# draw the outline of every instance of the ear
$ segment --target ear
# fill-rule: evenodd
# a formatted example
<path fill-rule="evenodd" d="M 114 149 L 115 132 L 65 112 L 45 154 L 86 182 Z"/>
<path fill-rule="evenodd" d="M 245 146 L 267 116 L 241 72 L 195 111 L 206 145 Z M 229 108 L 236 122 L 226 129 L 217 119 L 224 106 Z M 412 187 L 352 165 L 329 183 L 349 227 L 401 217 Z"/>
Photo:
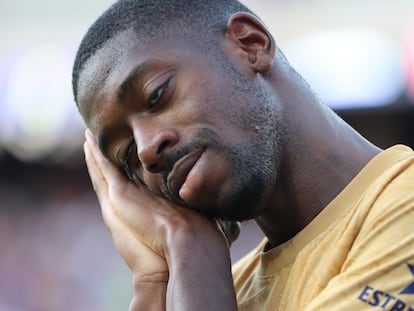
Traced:
<path fill-rule="evenodd" d="M 262 22 L 252 15 L 244 12 L 238 12 L 231 16 L 228 22 L 226 32 L 227 37 L 239 48 L 239 53 L 248 66 L 250 66 L 254 71 L 262 73 L 268 72 L 271 69 L 275 55 L 276 45 L 272 36 Z"/>

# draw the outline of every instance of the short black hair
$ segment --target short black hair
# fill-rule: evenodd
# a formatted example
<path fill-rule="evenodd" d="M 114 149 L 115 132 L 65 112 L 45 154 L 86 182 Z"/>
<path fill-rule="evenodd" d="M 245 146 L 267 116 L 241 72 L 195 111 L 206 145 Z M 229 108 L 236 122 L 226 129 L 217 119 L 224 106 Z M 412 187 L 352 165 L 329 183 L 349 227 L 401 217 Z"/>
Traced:
<path fill-rule="evenodd" d="M 77 103 L 77 91 L 79 76 L 82 69 L 87 60 L 97 52 L 110 39 L 121 32 L 132 28 L 140 41 L 147 41 L 162 36 L 168 36 L 169 34 L 184 33 L 188 33 L 205 38 L 213 34 L 217 34 L 225 30 L 228 18 L 233 14 L 237 12 L 252 12 L 237 0 L 120 0 L 115 3 L 98 18 L 87 31 L 79 46 L 74 63 L 72 74 L 72 84 L 75 102 Z"/>

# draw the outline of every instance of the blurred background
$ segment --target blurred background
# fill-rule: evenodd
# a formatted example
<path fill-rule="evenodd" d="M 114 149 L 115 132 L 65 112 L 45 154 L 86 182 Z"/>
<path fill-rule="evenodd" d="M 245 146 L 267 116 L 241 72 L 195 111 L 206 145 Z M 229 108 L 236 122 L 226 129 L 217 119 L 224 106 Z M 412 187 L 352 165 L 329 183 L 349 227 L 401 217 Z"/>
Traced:
<path fill-rule="evenodd" d="M 0 0 L 0 249 L 0 311 L 31 311 L 82 310 L 95 311 L 126 310 L 131 297 L 130 278 L 126 267 L 115 251 L 111 239 L 102 222 L 97 202 L 91 188 L 84 164 L 82 149 L 84 127 L 73 102 L 71 90 L 71 69 L 76 49 L 85 31 L 98 15 L 113 2 L 108 0 L 69 1 L 55 0 Z M 288 0 L 244 0 L 246 4 L 262 17 L 275 36 L 277 43 L 300 73 L 305 77 L 322 99 L 365 136 L 384 149 L 399 142 L 414 147 L 414 2 L 410 0 Z M 233 261 L 237 260 L 263 237 L 252 223 L 244 223 L 239 241 L 232 248 Z"/>

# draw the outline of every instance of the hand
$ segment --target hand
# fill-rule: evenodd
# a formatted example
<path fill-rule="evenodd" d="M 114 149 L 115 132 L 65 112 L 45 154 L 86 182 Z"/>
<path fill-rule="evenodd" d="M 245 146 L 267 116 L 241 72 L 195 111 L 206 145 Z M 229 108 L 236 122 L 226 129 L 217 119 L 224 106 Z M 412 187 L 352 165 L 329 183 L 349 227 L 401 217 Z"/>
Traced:
<path fill-rule="evenodd" d="M 210 277 L 214 278 L 214 272 L 221 278 L 225 278 L 225 284 L 226 294 L 230 294 L 230 302 L 234 303 L 228 246 L 234 238 L 234 230 L 217 230 L 216 223 L 211 219 L 195 211 L 178 206 L 163 198 L 155 196 L 146 186 L 134 184 L 127 180 L 119 170 L 103 157 L 90 131 L 86 132 L 85 154 L 90 176 L 101 206 L 104 220 L 110 231 L 118 250 L 132 271 L 134 278 L 135 297 L 132 306 L 133 310 L 150 310 L 152 306 L 158 304 L 150 300 L 163 300 L 164 304 L 153 309 L 164 310 L 167 281 L 173 271 L 174 285 L 170 287 L 171 297 L 178 296 L 182 299 L 183 294 L 175 295 L 173 288 L 181 288 L 189 282 L 179 282 L 183 278 L 191 279 L 211 269 Z M 200 292 L 204 284 L 187 290 L 183 293 L 188 294 L 189 300 L 197 298 L 190 293 L 196 289 Z M 156 292 L 144 289 L 156 286 L 163 289 Z M 190 268 L 182 273 L 183 264 Z M 224 226 L 223 228 L 236 228 L 233 226 Z M 211 265 L 207 270 L 205 264 Z M 223 236 L 230 237 L 226 240 Z M 169 303 L 175 305 L 174 301 Z M 200 282 L 199 277 L 196 281 Z"/>
<path fill-rule="evenodd" d="M 105 161 L 101 156 L 94 141 L 88 137 L 84 147 L 86 161 L 91 179 L 99 200 L 104 221 L 112 236 L 115 245 L 119 253 L 133 273 L 133 278 L 134 296 L 130 308 L 131 311 L 146 310 L 165 310 L 165 305 L 167 285 L 169 273 L 167 264 L 165 258 L 157 254 L 144 243 L 140 239 L 128 222 L 125 221 L 110 199 L 109 190 L 109 186 L 100 166 L 99 167 L 97 158 L 101 161 Z"/>

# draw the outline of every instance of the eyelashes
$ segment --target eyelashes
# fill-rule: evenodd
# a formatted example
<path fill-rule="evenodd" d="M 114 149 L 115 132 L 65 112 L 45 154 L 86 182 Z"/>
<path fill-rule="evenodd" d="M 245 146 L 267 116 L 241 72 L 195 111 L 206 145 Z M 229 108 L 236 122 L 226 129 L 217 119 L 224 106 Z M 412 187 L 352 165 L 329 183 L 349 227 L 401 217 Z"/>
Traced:
<path fill-rule="evenodd" d="M 123 169 L 129 180 L 134 181 L 137 179 L 135 172 L 131 168 L 129 163 L 133 152 L 135 143 L 133 142 L 135 141 L 131 140 L 130 144 L 129 144 L 124 157 L 123 156 L 123 161 L 122 165 Z"/>
<path fill-rule="evenodd" d="M 148 99 L 148 100 L 145 105 L 146 109 L 152 110 L 150 109 L 152 109 L 156 106 L 161 99 L 171 79 L 169 78 L 159 87 L 152 93 Z"/>

